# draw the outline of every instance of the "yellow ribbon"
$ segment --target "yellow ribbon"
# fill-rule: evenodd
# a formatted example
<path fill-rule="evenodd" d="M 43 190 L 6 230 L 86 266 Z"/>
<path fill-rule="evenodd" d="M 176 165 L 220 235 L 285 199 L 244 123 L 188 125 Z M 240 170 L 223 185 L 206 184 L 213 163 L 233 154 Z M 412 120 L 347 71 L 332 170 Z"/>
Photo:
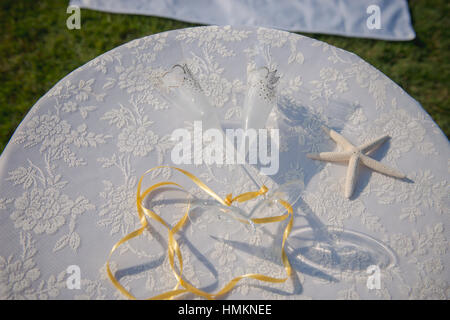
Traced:
<path fill-rule="evenodd" d="M 137 188 L 136 201 L 139 219 L 141 227 L 125 236 L 114 245 L 110 251 L 106 266 L 108 276 L 114 286 L 125 296 L 130 299 L 137 299 L 128 290 L 123 287 L 113 274 L 110 269 L 109 261 L 114 251 L 120 246 L 130 240 L 142 234 L 148 226 L 146 216 L 158 222 L 168 229 L 168 256 L 171 269 L 177 281 L 176 286 L 171 290 L 153 297 L 146 299 L 171 299 L 181 294 L 189 292 L 207 299 L 214 299 L 231 291 L 241 279 L 250 278 L 266 282 L 279 283 L 285 282 L 292 275 L 292 269 L 284 249 L 285 243 L 291 231 L 293 223 L 293 210 L 291 205 L 286 201 L 279 199 L 279 203 L 286 209 L 288 213 L 283 215 L 263 218 L 254 218 L 250 220 L 256 224 L 262 224 L 282 221 L 289 217 L 289 221 L 284 231 L 281 249 L 281 257 L 287 276 L 284 278 L 275 278 L 260 274 L 247 274 L 236 277 L 230 281 L 219 291 L 213 294 L 199 289 L 192 285 L 183 278 L 183 262 L 181 250 L 175 238 L 175 234 L 183 227 L 187 220 L 190 207 L 190 202 L 185 213 L 172 229 L 167 222 L 160 216 L 151 210 L 142 205 L 143 199 L 152 192 L 161 187 L 166 186 L 174 186 L 186 191 L 182 186 L 174 182 L 167 181 L 155 184 L 141 193 L 141 188 L 143 179 L 146 175 L 154 170 L 161 168 L 171 168 L 183 174 L 189 178 L 200 188 L 223 205 L 230 206 L 235 201 L 242 203 L 248 201 L 266 193 L 269 189 L 263 185 L 260 190 L 252 192 L 243 193 L 233 198 L 232 194 L 228 194 L 224 200 L 199 179 L 188 171 L 176 167 L 168 166 L 158 166 L 147 171 L 140 177 Z M 179 266 L 179 273 L 175 267 L 175 257 L 177 258 Z M 247 223 L 249 222 L 243 219 L 237 219 L 242 222 Z"/>

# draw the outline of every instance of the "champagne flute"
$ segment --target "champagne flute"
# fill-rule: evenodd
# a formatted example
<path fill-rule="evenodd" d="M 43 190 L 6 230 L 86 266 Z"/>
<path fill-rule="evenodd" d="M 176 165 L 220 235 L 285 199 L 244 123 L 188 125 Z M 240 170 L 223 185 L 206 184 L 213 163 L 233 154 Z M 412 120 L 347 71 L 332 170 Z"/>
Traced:
<path fill-rule="evenodd" d="M 186 64 L 175 64 L 166 72 L 162 76 L 159 85 L 159 90 L 162 95 L 169 103 L 173 105 L 189 120 L 202 122 L 202 127 L 209 129 L 213 128 L 218 130 L 226 139 L 224 132 L 216 113 L 208 99 L 205 95 L 200 85 L 189 68 Z M 234 206 L 226 207 L 222 205 L 216 204 L 217 212 L 232 214 L 236 218 L 247 221 L 251 226 L 252 223 L 238 207 Z M 206 201 L 198 199 L 192 203 L 195 206 L 212 206 L 212 204 Z M 240 165 L 253 181 L 256 179 L 242 166 Z"/>
<path fill-rule="evenodd" d="M 384 270 L 396 264 L 395 254 L 384 244 L 376 239 L 362 233 L 350 230 L 344 230 L 323 225 L 313 212 L 309 211 L 305 215 L 311 226 L 293 230 L 286 244 L 286 251 L 297 261 L 314 269 L 332 273 L 350 271 L 366 271 L 367 267 L 375 265 Z M 357 106 L 342 98 L 330 98 L 316 97 L 313 103 L 307 99 L 308 93 L 303 89 L 298 90 L 301 97 L 301 107 L 288 108 L 284 103 L 277 103 L 276 84 L 280 78 L 276 76 L 276 71 L 272 71 L 265 67 L 248 69 L 248 86 L 243 115 L 242 124 L 245 129 L 253 128 L 258 129 L 264 128 L 268 117 L 274 106 L 278 106 L 277 110 L 288 125 L 295 125 L 300 123 L 304 113 L 313 104 L 316 112 L 321 113 L 323 117 L 312 116 L 317 117 L 318 123 L 325 122 L 330 126 L 343 127 L 347 118 L 355 111 Z M 264 217 L 269 214 L 274 215 L 287 209 L 280 202 L 285 200 L 293 206 L 300 198 L 304 189 L 304 183 L 300 180 L 292 180 L 280 185 L 278 189 L 270 192 L 267 197 L 258 201 L 250 211 L 249 217 Z M 261 230 L 270 235 L 265 228 L 258 226 Z"/>
<path fill-rule="evenodd" d="M 253 65 L 249 65 L 247 69 L 247 89 L 244 106 L 242 122 L 242 126 L 246 131 L 251 129 L 258 130 L 266 128 L 267 119 L 272 110 L 277 106 L 278 102 L 277 85 L 280 78 L 277 74 L 277 70 L 270 70 L 267 66 L 257 67 Z M 304 182 L 298 179 L 294 179 L 286 182 L 281 185 L 276 189 L 270 192 L 266 199 L 261 202 L 271 203 L 275 201 L 282 200 L 287 201 L 292 207 L 297 202 L 304 187 Z M 254 147 L 257 141 L 249 140 L 249 147 Z M 249 215 L 250 218 L 256 210 L 252 210 Z"/>

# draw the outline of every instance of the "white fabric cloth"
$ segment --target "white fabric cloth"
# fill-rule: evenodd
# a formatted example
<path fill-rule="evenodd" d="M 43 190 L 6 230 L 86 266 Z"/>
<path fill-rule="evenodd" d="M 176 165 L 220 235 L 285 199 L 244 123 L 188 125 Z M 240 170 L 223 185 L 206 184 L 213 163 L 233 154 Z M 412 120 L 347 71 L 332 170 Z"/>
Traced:
<path fill-rule="evenodd" d="M 84 8 L 110 12 L 161 16 L 190 22 L 217 25 L 250 26 L 257 26 L 312 33 L 321 33 L 355 37 L 371 38 L 391 40 L 409 40 L 414 39 L 415 35 L 411 22 L 407 1 L 401 0 L 282 0 L 176 0 L 71 0 L 70 4 Z M 380 20 L 381 24 L 379 29 L 368 29 L 367 20 L 374 13 L 366 8 L 373 5 L 378 6 L 380 10 Z"/>
<path fill-rule="evenodd" d="M 302 179 L 306 185 L 301 200 L 294 206 L 295 220 L 287 249 L 295 272 L 293 278 L 282 284 L 268 284 L 247 280 L 224 298 L 283 299 L 363 299 L 449 299 L 449 175 L 450 151 L 448 140 L 420 105 L 387 77 L 355 55 L 311 38 L 266 28 L 199 27 L 161 33 L 132 41 L 98 57 L 66 76 L 35 104 L 23 121 L 0 157 L 0 293 L 2 299 L 71 299 L 122 298 L 106 277 L 105 262 L 114 243 L 139 226 L 135 198 L 138 177 L 151 167 L 171 163 L 172 142 L 168 138 L 175 128 L 192 128 L 174 107 L 164 102 L 154 84 L 160 74 L 174 63 L 186 62 L 215 106 L 224 126 L 239 123 L 244 99 L 247 64 L 259 59 L 279 72 L 279 102 L 267 125 L 280 128 L 281 141 L 279 174 L 262 178 L 271 191 L 284 182 L 293 178 Z M 235 221 L 197 213 L 196 225 L 190 224 L 179 235 L 185 266 L 183 274 L 191 283 L 212 292 L 236 275 L 258 272 L 280 278 L 285 276 L 280 257 L 281 234 L 286 221 L 251 231 Z M 141 299 L 173 288 L 176 282 L 167 262 L 167 231 L 151 221 L 151 231 L 125 245 L 112 258 L 112 268 L 123 285 Z M 361 168 L 354 198 L 348 201 L 343 194 L 344 166 L 310 160 L 306 153 L 335 150 L 335 145 L 320 128 L 325 123 L 358 145 L 387 133 L 392 139 L 374 154 L 374 158 L 405 173 L 412 182 L 399 181 Z M 231 192 L 235 195 L 256 187 L 237 166 L 184 165 L 223 197 Z M 168 203 L 173 195 L 163 192 L 150 205 L 169 222 L 182 217 L 184 205 Z M 193 184 L 174 172 L 162 169 L 144 180 L 145 187 L 162 180 L 178 181 L 200 198 L 205 196 Z M 79 266 L 81 273 L 81 289 L 68 289 L 66 268 L 71 265 Z M 367 268 L 376 264 L 380 269 L 380 286 L 368 289 Z M 318 246 L 326 235 L 334 238 L 332 245 L 346 245 L 338 252 Z M 256 204 L 254 200 L 242 207 L 246 211 Z"/>

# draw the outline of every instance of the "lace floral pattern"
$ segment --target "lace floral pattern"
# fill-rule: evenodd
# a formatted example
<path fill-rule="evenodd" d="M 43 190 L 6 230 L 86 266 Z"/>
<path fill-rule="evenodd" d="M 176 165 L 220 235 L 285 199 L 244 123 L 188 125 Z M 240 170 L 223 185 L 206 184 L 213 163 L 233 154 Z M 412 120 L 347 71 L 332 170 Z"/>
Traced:
<path fill-rule="evenodd" d="M 238 28 L 214 26 L 184 29 L 137 39 L 98 57 L 64 78 L 35 105 L 20 126 L 0 159 L 0 291 L 1 299 L 123 299 L 106 277 L 105 258 L 114 243 L 139 225 L 135 200 L 138 177 L 152 166 L 171 164 L 172 130 L 185 127 L 192 134 L 192 124 L 186 122 L 158 91 L 158 81 L 168 67 L 177 63 L 186 63 L 226 126 L 241 122 L 247 83 L 246 70 L 262 64 L 280 75 L 278 108 L 270 116 L 268 126 L 280 129 L 280 170 L 275 176 L 260 177 L 270 189 L 292 178 L 304 181 L 304 191 L 295 211 L 293 239 L 288 241 L 288 254 L 294 270 L 293 276 L 283 284 L 262 284 L 253 280 L 244 280 L 226 298 L 299 299 L 321 298 L 334 299 L 449 299 L 448 267 L 449 193 L 450 155 L 447 140 L 418 104 L 381 73 L 354 55 L 319 41 L 290 33 L 262 28 Z M 285 276 L 278 250 L 283 223 L 250 231 L 243 226 L 227 228 L 219 216 L 201 215 L 178 235 L 184 259 L 183 275 L 194 285 L 216 291 L 227 281 L 238 275 L 257 272 L 280 278 Z M 139 297 L 151 296 L 173 288 L 176 283 L 167 258 L 167 231 L 151 223 L 143 236 L 124 245 L 113 255 L 111 268 L 123 285 Z M 307 153 L 332 150 L 335 146 L 320 128 L 329 125 L 358 145 L 387 133 L 391 141 L 375 152 L 373 158 L 406 172 L 409 181 L 401 181 L 361 168 L 354 199 L 348 200 L 342 196 L 345 167 L 311 161 L 306 158 Z M 322 267 L 324 263 L 337 264 L 317 243 L 297 242 L 296 233 L 308 225 L 319 234 L 327 227 L 360 232 L 393 252 L 390 268 L 381 268 L 381 289 L 368 289 L 366 266 L 372 262 L 365 252 L 346 251 L 345 266 L 334 272 Z M 248 191 L 256 187 L 242 170 L 233 165 L 185 166 L 223 196 Z M 170 224 L 183 214 L 186 203 L 171 201 L 164 193 L 156 195 L 150 206 Z M 161 168 L 150 173 L 143 183 L 182 179 L 169 169 Z M 77 264 L 81 269 L 80 290 L 67 288 L 67 266 Z M 179 180 L 194 196 L 206 196 L 187 182 Z M 251 210 L 253 201 L 242 206 L 243 210 Z M 346 240 L 335 235 L 335 241 Z M 188 294 L 183 298 L 196 298 Z"/>
<path fill-rule="evenodd" d="M 70 213 L 73 203 L 67 195 L 61 195 L 58 189 L 51 188 L 46 190 L 38 189 L 33 189 L 30 193 L 26 192 L 21 197 L 17 198 L 14 205 L 16 210 L 12 213 L 11 218 L 14 222 L 14 226 L 17 228 L 21 228 L 25 231 L 33 230 L 36 234 L 40 234 L 44 232 L 48 234 L 54 234 L 65 222 L 65 217 Z"/>

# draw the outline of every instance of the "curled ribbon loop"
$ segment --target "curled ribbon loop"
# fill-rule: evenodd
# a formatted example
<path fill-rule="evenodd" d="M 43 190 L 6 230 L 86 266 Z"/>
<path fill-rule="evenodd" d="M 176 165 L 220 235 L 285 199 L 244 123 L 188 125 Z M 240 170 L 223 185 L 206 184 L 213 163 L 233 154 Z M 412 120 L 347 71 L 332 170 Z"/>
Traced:
<path fill-rule="evenodd" d="M 259 191 L 253 192 L 249 192 L 243 193 L 233 198 L 231 193 L 227 195 L 224 201 L 226 205 L 231 206 L 231 204 L 235 201 L 237 201 L 241 203 L 244 202 L 251 200 L 257 197 L 266 193 L 267 193 L 268 189 L 264 184 L 260 189 Z"/>
<path fill-rule="evenodd" d="M 214 299 L 231 291 L 239 281 L 245 278 L 250 278 L 266 282 L 279 283 L 285 282 L 292 275 L 292 269 L 288 258 L 284 249 L 286 240 L 291 232 L 293 221 L 293 210 L 291 205 L 286 201 L 279 199 L 278 202 L 286 209 L 288 213 L 283 215 L 263 218 L 255 218 L 249 219 L 256 224 L 262 224 L 283 221 L 289 217 L 289 221 L 283 233 L 283 238 L 281 248 L 281 257 L 287 276 L 284 278 L 276 278 L 260 274 L 245 274 L 237 277 L 228 282 L 223 288 L 214 294 L 206 292 L 193 286 L 183 278 L 183 262 L 181 250 L 175 237 L 175 234 L 182 229 L 188 219 L 190 207 L 190 202 L 188 205 L 185 213 L 181 219 L 177 222 L 173 228 L 160 216 L 151 210 L 142 205 L 142 201 L 153 191 L 164 186 L 173 186 L 186 191 L 182 186 L 174 182 L 166 181 L 155 184 L 141 193 L 142 181 L 146 175 L 154 170 L 161 168 L 171 168 L 183 174 L 189 178 L 201 189 L 213 198 L 223 205 L 230 206 L 234 201 L 245 202 L 267 193 L 268 189 L 265 185 L 257 191 L 243 193 L 233 198 L 232 194 L 228 194 L 224 200 L 193 174 L 180 168 L 169 166 L 158 166 L 147 171 L 140 177 L 137 188 L 136 201 L 138 215 L 141 227 L 125 236 L 112 247 L 106 265 L 107 274 L 113 285 L 125 296 L 130 299 L 137 299 L 129 291 L 120 284 L 110 269 L 109 260 L 116 249 L 123 244 L 132 239 L 139 236 L 144 232 L 148 225 L 147 217 L 156 221 L 168 229 L 168 256 L 171 269 L 177 281 L 177 283 L 173 290 L 146 299 L 158 300 L 163 299 L 171 299 L 181 294 L 189 292 L 201 297 L 208 299 Z M 175 257 L 178 262 L 178 271 L 175 262 Z M 237 219 L 240 221 L 248 223 L 248 221 Z"/>

